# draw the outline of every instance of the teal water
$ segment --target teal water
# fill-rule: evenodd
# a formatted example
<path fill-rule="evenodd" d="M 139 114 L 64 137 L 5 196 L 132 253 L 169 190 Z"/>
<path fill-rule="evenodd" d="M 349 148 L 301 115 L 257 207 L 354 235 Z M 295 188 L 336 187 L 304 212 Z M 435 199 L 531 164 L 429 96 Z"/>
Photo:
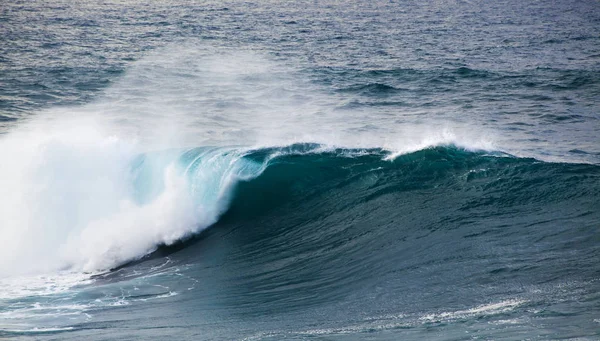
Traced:
<path fill-rule="evenodd" d="M 596 2 L 437 1 L 432 3 L 387 1 L 281 3 L 273 1 L 179 2 L 111 1 L 79 4 L 55 0 L 41 3 L 10 1 L 0 5 L 0 162 L 0 289 L 0 338 L 32 340 L 136 340 L 173 338 L 187 340 L 476 340 L 594 340 L 600 337 L 600 247 L 600 113 L 600 8 Z"/>

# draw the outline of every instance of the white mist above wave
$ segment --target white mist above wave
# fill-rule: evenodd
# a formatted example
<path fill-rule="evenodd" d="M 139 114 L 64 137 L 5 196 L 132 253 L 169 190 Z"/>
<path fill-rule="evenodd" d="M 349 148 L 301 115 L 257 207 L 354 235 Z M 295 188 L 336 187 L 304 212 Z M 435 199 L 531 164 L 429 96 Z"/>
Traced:
<path fill-rule="evenodd" d="M 169 244 L 191 235 L 214 223 L 226 208 L 231 191 L 238 179 L 255 176 L 261 172 L 261 165 L 246 165 L 240 158 L 245 148 L 279 146 L 299 142 L 311 142 L 350 148 L 383 147 L 397 155 L 441 144 L 452 144 L 471 149 L 489 149 L 493 147 L 482 131 L 448 122 L 430 122 L 391 124 L 380 114 L 337 109 L 338 99 L 324 93 L 298 75 L 293 67 L 273 61 L 257 53 L 187 45 L 157 51 L 137 62 L 96 101 L 78 108 L 54 108 L 37 114 L 31 119 L 19 125 L 0 139 L 0 186 L 2 190 L 0 239 L 4 241 L 0 254 L 0 274 L 43 272 L 67 269 L 78 271 L 94 271 L 108 269 L 151 252 L 160 244 Z M 236 150 L 220 149 L 200 154 L 198 159 L 182 165 L 177 163 L 177 155 L 166 159 L 146 160 L 146 182 L 137 182 L 134 166 L 141 155 L 186 146 L 231 146 L 244 146 Z M 153 187 L 141 189 L 152 194 L 140 200 L 140 186 Z"/>

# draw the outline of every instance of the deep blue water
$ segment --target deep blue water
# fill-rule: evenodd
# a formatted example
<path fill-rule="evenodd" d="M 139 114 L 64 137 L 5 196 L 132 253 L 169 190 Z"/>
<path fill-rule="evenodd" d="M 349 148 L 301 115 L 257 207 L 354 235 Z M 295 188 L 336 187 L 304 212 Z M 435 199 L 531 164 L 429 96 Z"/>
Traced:
<path fill-rule="evenodd" d="M 600 4 L 596 1 L 431 1 L 354 1 L 290 2 L 264 1 L 139 1 L 76 2 L 66 1 L 5 1 L 0 4 L 0 235 L 0 338 L 43 340 L 135 340 L 175 338 L 185 340 L 597 340 L 600 336 Z"/>

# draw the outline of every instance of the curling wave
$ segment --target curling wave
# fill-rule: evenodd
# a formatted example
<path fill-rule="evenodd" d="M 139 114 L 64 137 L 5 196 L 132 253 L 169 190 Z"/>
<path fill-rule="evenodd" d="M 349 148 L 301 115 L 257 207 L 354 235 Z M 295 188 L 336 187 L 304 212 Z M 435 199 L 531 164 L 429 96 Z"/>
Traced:
<path fill-rule="evenodd" d="M 456 209 L 466 211 L 477 207 L 511 205 L 543 205 L 584 195 L 593 198 L 598 196 L 598 188 L 582 184 L 598 176 L 598 167 L 591 165 L 555 164 L 513 157 L 500 153 L 471 152 L 454 146 L 427 147 L 421 150 L 399 156 L 381 149 L 334 149 L 316 144 L 297 144 L 285 147 L 253 149 L 237 147 L 205 147 L 144 153 L 137 153 L 110 139 L 78 150 L 65 150 L 59 139 L 47 144 L 31 170 L 32 185 L 25 189 L 26 197 L 15 199 L 12 213 L 26 208 L 36 212 L 32 221 L 15 221 L 4 233 L 14 233 L 13 241 L 29 237 L 47 255 L 56 253 L 58 258 L 42 265 L 89 271 L 106 270 L 146 255 L 161 245 L 169 245 L 187 238 L 216 223 L 224 212 L 228 212 L 224 219 L 244 219 L 255 216 L 281 205 L 309 202 L 309 198 L 331 192 L 336 200 L 313 201 L 320 209 L 333 205 L 330 213 L 351 206 L 380 200 L 388 194 L 408 193 L 403 200 L 411 202 L 409 191 L 438 191 L 437 196 L 452 193 L 452 201 L 463 203 Z M 44 239 L 34 236 L 43 229 Z M 98 155 L 111 158 L 98 161 Z M 405 210 L 398 202 L 397 211 Z"/>

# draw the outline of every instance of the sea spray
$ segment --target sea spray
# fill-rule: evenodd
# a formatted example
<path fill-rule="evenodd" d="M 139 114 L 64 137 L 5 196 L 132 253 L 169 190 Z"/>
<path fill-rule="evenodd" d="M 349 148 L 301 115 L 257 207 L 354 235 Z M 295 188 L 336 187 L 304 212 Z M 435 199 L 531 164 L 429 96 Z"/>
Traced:
<path fill-rule="evenodd" d="M 136 141 L 126 141 L 104 132 L 97 121 L 84 119 L 74 119 L 27 125 L 0 140 L 2 158 L 11 161 L 3 163 L 0 180 L 3 190 L 3 201 L 0 212 L 3 217 L 2 240 L 8 241 L 2 251 L 0 271 L 5 274 L 43 272 L 64 269 L 83 271 L 105 270 L 143 256 L 163 244 L 171 244 L 203 229 L 213 223 L 226 208 L 229 194 L 239 179 L 247 179 L 261 173 L 262 165 L 242 159 L 243 150 L 218 149 L 172 149 L 160 152 L 143 152 Z"/>

